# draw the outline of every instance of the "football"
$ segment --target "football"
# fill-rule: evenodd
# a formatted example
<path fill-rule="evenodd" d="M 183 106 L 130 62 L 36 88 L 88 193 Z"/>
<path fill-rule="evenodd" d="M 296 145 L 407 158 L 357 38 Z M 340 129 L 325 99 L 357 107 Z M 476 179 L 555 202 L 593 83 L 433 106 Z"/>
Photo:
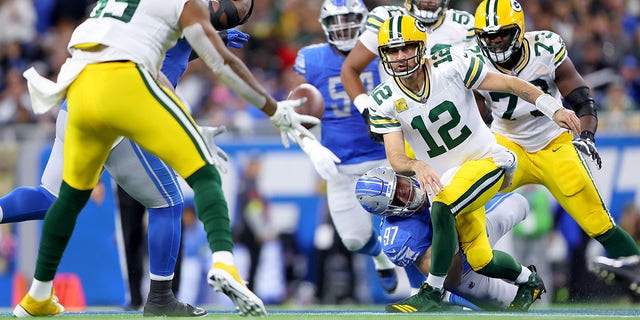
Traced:
<path fill-rule="evenodd" d="M 324 106 L 324 99 L 320 91 L 316 87 L 312 85 L 307 83 L 303 83 L 292 90 L 289 94 L 287 99 L 292 100 L 299 99 L 303 97 L 307 97 L 307 101 L 301 106 L 294 109 L 297 113 L 305 115 L 310 115 L 315 117 L 321 120 L 324 113 L 325 104 Z M 307 128 L 313 127 L 313 125 L 303 124 Z"/>

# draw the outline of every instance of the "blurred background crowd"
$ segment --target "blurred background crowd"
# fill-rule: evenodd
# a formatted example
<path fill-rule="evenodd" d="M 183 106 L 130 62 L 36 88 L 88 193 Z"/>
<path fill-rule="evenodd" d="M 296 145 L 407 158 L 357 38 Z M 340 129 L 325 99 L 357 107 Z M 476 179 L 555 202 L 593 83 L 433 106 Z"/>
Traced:
<path fill-rule="evenodd" d="M 597 135 L 622 136 L 638 134 L 640 130 L 640 0 L 521 0 L 526 17 L 526 30 L 551 30 L 563 36 L 574 65 L 592 88 L 599 110 L 599 126 Z M 68 55 L 66 45 L 73 29 L 87 14 L 94 4 L 89 0 L 0 0 L 0 146 L 30 139 L 52 140 L 57 109 L 43 115 L 33 115 L 22 71 L 33 65 L 42 73 L 54 78 Z M 238 28 L 252 37 L 242 49 L 232 49 L 249 67 L 253 73 L 278 100 L 285 99 L 291 88 L 292 67 L 298 50 L 304 46 L 326 40 L 318 19 L 321 0 L 256 0 L 253 14 L 247 23 Z M 225 125 L 230 131 L 219 139 L 230 141 L 235 138 L 264 136 L 277 133 L 266 117 L 215 79 L 212 73 L 200 61 L 193 61 L 178 86 L 177 92 L 187 103 L 198 122 L 203 125 Z M 238 227 L 236 240 L 249 250 L 249 256 L 255 259 L 262 244 L 277 239 L 287 279 L 302 280 L 300 269 L 306 267 L 292 261 L 296 248 L 291 237 L 276 234 L 268 226 L 268 205 L 255 189 L 255 170 L 259 170 L 259 163 L 250 163 L 241 183 L 248 184 L 243 195 L 247 200 L 238 204 L 249 206 L 243 211 L 246 216 Z M 546 282 L 559 289 L 546 297 L 547 302 L 583 301 L 593 296 L 593 285 L 597 280 L 589 275 L 584 266 L 584 254 L 566 259 L 566 254 L 547 251 L 535 259 L 546 259 L 550 269 Z M 538 248 L 547 249 L 549 241 L 560 235 L 557 231 L 562 219 L 562 211 L 543 190 L 533 188 L 522 191 L 530 198 L 533 208 L 534 198 L 546 197 L 541 206 L 534 210 L 541 220 L 519 228 L 506 246 L 521 253 L 530 249 L 516 249 L 520 240 L 539 241 Z M 358 286 L 326 287 L 317 283 L 308 293 L 304 283 L 295 289 L 298 302 L 324 301 L 332 303 L 358 300 Z M 344 276 L 355 282 L 360 275 L 352 271 L 358 268 L 349 257 L 349 253 L 339 247 L 339 241 L 328 243 L 317 235 L 317 245 L 325 259 L 333 259 L 332 265 L 322 270 L 334 277 L 342 270 L 352 270 Z M 640 239 L 640 211 L 631 203 L 619 214 L 621 223 L 635 239 Z M 0 230 L 0 256 L 14 254 L 7 235 L 12 232 L 4 224 Z M 450 0 L 450 7 L 474 13 L 477 0 Z M 588 250 L 585 239 L 565 239 L 570 249 L 584 253 Z M 364 0 L 369 9 L 383 4 L 403 5 L 399 0 Z M 196 248 L 188 249 L 197 256 L 198 235 L 185 241 Z M 636 297 L 618 289 L 619 295 L 636 301 Z M 603 285 L 601 295 L 615 289 Z M 256 268 L 250 268 L 251 279 L 256 279 Z M 591 289 L 579 289 L 587 280 Z M 318 228 L 319 235 L 333 232 Z M 315 280 L 322 281 L 322 271 Z M 0 274 L 3 268 L 0 258 Z"/>

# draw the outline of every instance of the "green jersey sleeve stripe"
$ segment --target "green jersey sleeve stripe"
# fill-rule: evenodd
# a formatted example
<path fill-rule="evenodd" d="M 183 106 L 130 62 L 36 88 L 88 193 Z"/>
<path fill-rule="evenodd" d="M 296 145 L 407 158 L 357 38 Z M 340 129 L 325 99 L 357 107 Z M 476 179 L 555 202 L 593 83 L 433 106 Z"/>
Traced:
<path fill-rule="evenodd" d="M 475 57 L 471 57 L 471 64 L 465 77 L 464 81 L 466 88 L 470 88 L 474 85 L 482 71 L 483 66 L 481 62 Z"/>

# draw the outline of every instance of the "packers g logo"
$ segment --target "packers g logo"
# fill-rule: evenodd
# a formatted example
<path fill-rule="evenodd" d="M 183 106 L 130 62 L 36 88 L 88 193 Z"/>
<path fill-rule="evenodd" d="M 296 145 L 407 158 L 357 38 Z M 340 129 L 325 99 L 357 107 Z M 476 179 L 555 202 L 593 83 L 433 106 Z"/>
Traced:
<path fill-rule="evenodd" d="M 395 101 L 395 108 L 398 113 L 408 110 L 408 106 L 404 98 L 402 98 L 400 99 Z"/>
<path fill-rule="evenodd" d="M 414 22 L 417 29 L 422 32 L 426 32 L 426 28 L 422 22 L 420 20 L 416 19 L 415 18 Z"/>
<path fill-rule="evenodd" d="M 518 12 L 522 11 L 522 8 L 520 4 L 517 0 L 511 0 L 511 7 L 514 11 Z"/>

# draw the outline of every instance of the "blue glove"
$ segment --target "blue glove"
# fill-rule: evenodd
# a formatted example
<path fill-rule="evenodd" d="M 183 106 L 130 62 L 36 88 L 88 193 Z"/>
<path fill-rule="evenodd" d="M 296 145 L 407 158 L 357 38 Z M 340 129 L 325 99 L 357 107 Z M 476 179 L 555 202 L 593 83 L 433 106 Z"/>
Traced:
<path fill-rule="evenodd" d="M 236 48 L 238 49 L 243 47 L 243 45 L 247 43 L 250 36 L 249 35 L 238 30 L 232 29 L 220 31 L 218 33 L 224 42 L 227 47 Z"/>

